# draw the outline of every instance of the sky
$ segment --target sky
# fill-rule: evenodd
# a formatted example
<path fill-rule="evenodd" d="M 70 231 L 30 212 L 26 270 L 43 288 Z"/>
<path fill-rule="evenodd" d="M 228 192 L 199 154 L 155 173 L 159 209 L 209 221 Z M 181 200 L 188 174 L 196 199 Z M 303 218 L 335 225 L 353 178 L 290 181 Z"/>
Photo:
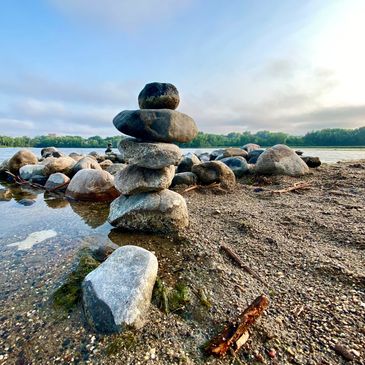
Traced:
<path fill-rule="evenodd" d="M 31 0 L 2 0 L 0 4 L 0 135 L 19 136 L 33 136 L 54 133 L 58 135 L 105 136 L 119 135 L 112 123 L 113 117 L 122 110 L 138 108 L 138 94 L 145 84 L 154 81 L 172 83 L 178 88 L 181 100 L 178 110 L 193 117 L 202 132 L 222 133 L 265 130 L 285 132 L 296 135 L 323 128 L 357 128 L 365 125 L 365 48 L 364 44 L 365 24 L 365 0 L 229 0 Z"/>

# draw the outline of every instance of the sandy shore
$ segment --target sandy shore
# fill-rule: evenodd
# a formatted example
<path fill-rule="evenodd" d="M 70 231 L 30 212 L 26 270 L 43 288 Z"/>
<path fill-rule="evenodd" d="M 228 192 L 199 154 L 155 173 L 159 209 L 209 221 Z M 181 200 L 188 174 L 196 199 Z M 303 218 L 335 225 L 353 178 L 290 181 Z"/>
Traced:
<path fill-rule="evenodd" d="M 17 263 L 5 262 L 6 271 L 1 277 L 0 364 L 60 364 L 79 363 L 102 364 L 313 364 L 365 364 L 365 160 L 320 166 L 304 178 L 278 177 L 256 180 L 252 176 L 239 181 L 234 191 L 228 193 L 215 189 L 197 189 L 183 193 L 189 209 L 191 227 L 178 238 L 166 237 L 131 236 L 128 240 L 112 230 L 108 237 L 117 244 L 133 243 L 154 251 L 159 261 L 159 277 L 170 289 L 179 283 L 188 289 L 188 299 L 185 304 L 167 315 L 152 304 L 147 324 L 140 332 L 130 331 L 123 335 L 107 336 L 95 335 L 85 325 L 81 307 L 68 314 L 56 311 L 50 306 L 50 296 L 74 265 L 78 245 L 63 244 L 54 259 L 39 263 L 33 256 L 19 255 Z M 235 317 L 254 299 L 263 292 L 270 297 L 270 307 L 251 329 L 250 337 L 235 360 L 229 354 L 224 360 L 205 356 L 202 349 L 205 343 L 221 329 L 225 322 Z M 266 284 L 262 283 L 234 263 L 219 247 L 223 244 L 228 245 L 240 256 L 244 263 L 260 275 Z M 310 183 L 310 189 L 278 194 L 270 191 L 291 186 L 300 180 Z M 352 354 L 354 360 L 348 361 L 334 349 L 339 343 Z M 22 262 L 32 260 L 33 269 L 22 270 Z"/>

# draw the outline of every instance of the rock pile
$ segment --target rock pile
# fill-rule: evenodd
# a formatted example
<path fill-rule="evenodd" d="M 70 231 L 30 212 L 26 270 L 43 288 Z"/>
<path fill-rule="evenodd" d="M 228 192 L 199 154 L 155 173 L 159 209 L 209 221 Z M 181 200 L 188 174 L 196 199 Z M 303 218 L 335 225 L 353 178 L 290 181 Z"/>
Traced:
<path fill-rule="evenodd" d="M 138 100 L 141 110 L 123 111 L 114 118 L 113 122 L 118 131 L 133 137 L 124 139 L 119 143 L 118 148 L 122 157 L 130 165 L 115 174 L 115 185 L 122 195 L 112 202 L 108 219 L 111 224 L 123 229 L 151 232 L 172 232 L 180 230 L 188 225 L 188 214 L 185 200 L 182 196 L 168 189 L 174 177 L 175 169 L 182 157 L 180 149 L 172 142 L 189 142 L 196 136 L 198 131 L 194 120 L 187 115 L 174 110 L 179 103 L 179 93 L 174 85 L 162 83 L 151 83 L 146 85 L 139 95 Z"/>

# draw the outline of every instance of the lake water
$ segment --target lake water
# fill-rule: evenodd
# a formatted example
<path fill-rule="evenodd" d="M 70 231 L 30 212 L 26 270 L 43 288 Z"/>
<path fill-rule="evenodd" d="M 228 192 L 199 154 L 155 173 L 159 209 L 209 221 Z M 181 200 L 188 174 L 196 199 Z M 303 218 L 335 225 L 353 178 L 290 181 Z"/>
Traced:
<path fill-rule="evenodd" d="M 365 159 L 365 148 L 302 148 L 298 147 L 299 150 L 303 151 L 305 156 L 312 156 L 319 157 L 322 162 L 330 163 L 334 163 L 338 161 L 354 160 Z M 73 152 L 83 154 L 87 154 L 92 151 L 96 151 L 101 154 L 103 154 L 105 150 L 104 148 L 59 148 L 59 150 L 66 154 Z M 0 162 L 11 157 L 15 153 L 21 148 L 0 148 Z M 182 149 L 184 153 L 198 151 L 205 152 L 211 152 L 217 148 L 193 148 L 191 149 Z M 28 148 L 40 157 L 41 148 Z M 118 153 L 118 149 L 114 149 L 115 152 Z"/>

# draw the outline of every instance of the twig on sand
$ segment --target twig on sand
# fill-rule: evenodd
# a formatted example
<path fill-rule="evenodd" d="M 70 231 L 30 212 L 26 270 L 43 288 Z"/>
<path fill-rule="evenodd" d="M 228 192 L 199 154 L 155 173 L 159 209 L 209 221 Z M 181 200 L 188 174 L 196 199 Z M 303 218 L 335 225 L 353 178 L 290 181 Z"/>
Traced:
<path fill-rule="evenodd" d="M 259 275 L 246 265 L 243 262 L 239 256 L 229 247 L 223 244 L 220 245 L 221 249 L 226 252 L 228 256 L 234 260 L 239 266 L 258 280 L 265 285 L 267 285 L 265 282 Z"/>
<path fill-rule="evenodd" d="M 213 183 L 209 185 L 194 185 L 182 191 L 182 193 L 184 193 L 197 189 L 206 189 L 215 188 L 219 189 L 223 191 L 225 191 L 226 190 L 222 189 L 220 183 Z"/>
<path fill-rule="evenodd" d="M 271 190 L 268 192 L 273 193 L 277 193 L 282 194 L 280 193 L 285 193 L 293 191 L 302 190 L 307 190 L 311 188 L 311 184 L 307 182 L 301 181 L 303 182 L 297 182 L 292 186 L 287 188 L 276 190 Z"/>
<path fill-rule="evenodd" d="M 269 305 L 269 299 L 264 295 L 260 295 L 245 309 L 243 313 L 238 316 L 234 321 L 229 323 L 218 336 L 215 337 L 209 344 L 206 349 L 207 353 L 219 357 L 223 357 L 231 348 L 234 354 L 241 348 L 248 339 L 248 329 L 253 324 Z"/>

